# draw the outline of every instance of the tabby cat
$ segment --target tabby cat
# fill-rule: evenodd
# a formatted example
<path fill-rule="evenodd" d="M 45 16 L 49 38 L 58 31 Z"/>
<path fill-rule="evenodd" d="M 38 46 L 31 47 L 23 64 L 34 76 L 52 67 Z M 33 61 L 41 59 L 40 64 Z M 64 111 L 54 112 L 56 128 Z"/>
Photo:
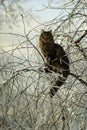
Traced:
<path fill-rule="evenodd" d="M 69 60 L 67 55 L 66 54 L 66 53 L 61 45 L 55 43 L 54 38 L 52 32 L 52 30 L 48 31 L 46 31 L 42 30 L 40 35 L 39 42 L 39 46 L 44 57 L 46 61 L 46 65 L 45 72 L 48 73 L 52 72 L 52 71 L 56 73 L 62 74 L 62 78 L 61 76 L 59 76 L 57 81 L 55 82 L 53 86 L 50 90 L 49 95 L 50 93 L 50 97 L 53 97 L 57 91 L 59 87 L 63 85 L 67 78 L 70 72 L 69 65 Z"/>

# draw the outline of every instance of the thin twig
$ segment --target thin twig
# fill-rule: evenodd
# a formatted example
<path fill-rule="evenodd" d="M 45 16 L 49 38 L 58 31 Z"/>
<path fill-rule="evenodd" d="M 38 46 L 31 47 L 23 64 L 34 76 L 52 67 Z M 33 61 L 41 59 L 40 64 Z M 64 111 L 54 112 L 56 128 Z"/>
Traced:
<path fill-rule="evenodd" d="M 80 81 L 80 83 L 81 83 L 87 86 L 87 82 L 83 80 L 80 78 L 78 77 L 81 77 L 72 73 L 69 74 L 71 75 L 76 78 L 76 79 Z"/>
<path fill-rule="evenodd" d="M 76 43 L 77 47 L 78 46 L 77 42 L 78 44 L 87 34 L 87 30 L 85 30 L 85 31 L 82 36 L 81 36 L 76 40 L 73 42 Z"/>

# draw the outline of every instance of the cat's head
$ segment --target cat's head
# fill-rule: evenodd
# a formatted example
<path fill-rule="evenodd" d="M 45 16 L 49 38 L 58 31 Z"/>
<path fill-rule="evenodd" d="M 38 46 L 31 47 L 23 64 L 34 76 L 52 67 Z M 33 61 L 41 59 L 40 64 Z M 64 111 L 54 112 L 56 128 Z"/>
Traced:
<path fill-rule="evenodd" d="M 43 42 L 53 42 L 54 40 L 53 39 L 52 30 L 48 31 L 44 31 L 42 28 L 40 38 Z"/>

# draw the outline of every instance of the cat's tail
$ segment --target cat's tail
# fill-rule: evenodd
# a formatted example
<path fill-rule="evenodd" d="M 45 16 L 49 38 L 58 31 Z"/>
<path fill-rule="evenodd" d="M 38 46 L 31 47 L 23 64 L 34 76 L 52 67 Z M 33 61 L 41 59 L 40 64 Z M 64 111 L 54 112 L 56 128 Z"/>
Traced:
<path fill-rule="evenodd" d="M 65 82 L 70 72 L 69 68 L 68 70 L 64 71 L 63 72 L 63 77 L 58 77 L 58 79 L 50 90 L 49 94 L 51 98 L 55 95 L 58 90 Z"/>

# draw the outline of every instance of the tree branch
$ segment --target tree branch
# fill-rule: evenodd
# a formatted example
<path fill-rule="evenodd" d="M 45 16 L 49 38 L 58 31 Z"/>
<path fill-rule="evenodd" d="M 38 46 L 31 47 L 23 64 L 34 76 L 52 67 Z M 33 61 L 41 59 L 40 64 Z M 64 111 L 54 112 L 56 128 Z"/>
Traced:
<path fill-rule="evenodd" d="M 75 46 L 78 47 L 79 51 L 82 52 L 83 55 L 86 59 L 87 57 L 86 52 L 85 54 L 83 47 L 82 49 L 78 43 L 87 35 L 87 30 L 85 30 L 85 31 L 82 36 L 81 36 L 76 40 L 73 42 L 77 45 Z"/>
<path fill-rule="evenodd" d="M 79 43 L 87 34 L 87 30 L 85 30 L 85 31 L 82 36 L 81 36 L 76 40 L 73 42 L 77 44 L 75 45 L 79 45 L 76 43 Z"/>
<path fill-rule="evenodd" d="M 87 82 L 83 80 L 80 78 L 78 77 L 81 77 L 72 73 L 69 74 L 71 75 L 75 78 L 81 82 L 79 83 L 81 83 L 87 86 Z"/>

